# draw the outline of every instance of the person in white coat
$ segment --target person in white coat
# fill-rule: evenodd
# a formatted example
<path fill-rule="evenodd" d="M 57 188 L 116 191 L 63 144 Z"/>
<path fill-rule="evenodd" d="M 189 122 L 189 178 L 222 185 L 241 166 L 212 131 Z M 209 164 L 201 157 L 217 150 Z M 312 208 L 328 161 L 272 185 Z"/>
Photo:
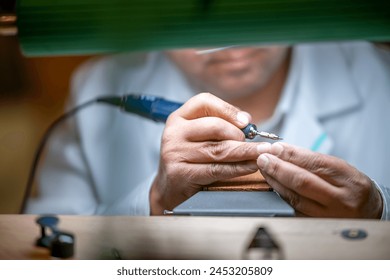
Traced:
<path fill-rule="evenodd" d="M 38 196 L 29 200 L 26 213 L 41 213 L 116 215 L 140 215 L 161 214 L 164 209 L 169 210 L 201 189 L 203 185 L 224 179 L 260 171 L 272 187 L 302 215 L 318 217 L 371 218 L 390 219 L 390 174 L 387 170 L 390 160 L 390 149 L 386 148 L 390 140 L 390 73 L 389 54 L 367 42 L 306 44 L 291 47 L 281 46 L 225 49 L 219 52 L 202 54 L 193 49 L 137 54 L 121 54 L 93 60 L 81 67 L 73 81 L 73 92 L 70 107 L 101 96 L 137 93 L 161 96 L 169 100 L 186 103 L 169 117 L 166 125 L 121 112 L 110 106 L 99 105 L 83 110 L 57 132 L 51 141 L 38 178 Z M 273 143 L 246 141 L 240 129 L 249 122 L 255 123 L 259 129 L 282 135 L 284 141 Z"/>

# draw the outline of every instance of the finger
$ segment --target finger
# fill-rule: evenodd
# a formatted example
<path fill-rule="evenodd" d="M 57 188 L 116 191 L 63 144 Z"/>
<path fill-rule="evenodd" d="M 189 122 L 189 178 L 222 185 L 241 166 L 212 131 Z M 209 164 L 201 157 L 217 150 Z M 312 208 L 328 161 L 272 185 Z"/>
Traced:
<path fill-rule="evenodd" d="M 260 149 L 262 152 L 271 146 L 269 143 L 265 142 L 258 143 L 252 142 L 241 142 L 229 140 L 224 141 L 217 141 L 199 142 L 191 143 L 191 148 L 181 151 L 180 156 L 183 162 L 192 163 L 230 163 L 246 161 L 250 160 L 254 161 L 258 158 Z"/>
<path fill-rule="evenodd" d="M 187 166 L 184 170 L 188 170 L 188 171 L 185 177 L 192 183 L 198 185 L 207 185 L 213 183 L 217 181 L 229 179 L 254 173 L 259 170 L 255 161 L 243 161 L 245 162 L 225 163 L 220 163 L 198 164 L 187 164 Z"/>
<path fill-rule="evenodd" d="M 338 188 L 333 186 L 318 176 L 302 168 L 289 162 L 281 160 L 280 158 L 270 154 L 263 154 L 258 157 L 257 163 L 261 172 L 270 176 L 287 188 L 295 192 L 299 195 L 311 199 L 320 203 L 323 205 L 328 205 L 335 199 L 342 195 L 342 191 Z"/>
<path fill-rule="evenodd" d="M 346 162 L 336 157 L 315 152 L 303 148 L 290 145 L 286 143 L 282 143 L 278 142 L 273 144 L 271 149 L 271 153 L 281 159 L 303 168 L 317 175 L 332 184 L 338 186 L 344 184 L 347 176 L 349 181 L 355 178 L 360 178 L 358 170 L 350 165 Z"/>
<path fill-rule="evenodd" d="M 206 141 L 234 140 L 239 141 L 245 141 L 245 136 L 243 132 L 237 127 L 223 119 L 215 117 L 205 117 L 197 119 L 186 121 L 187 130 L 186 128 L 184 134 L 186 140 L 191 142 Z"/>
<path fill-rule="evenodd" d="M 317 217 L 324 215 L 324 211 L 325 207 L 317 202 L 302 196 L 293 191 L 288 189 L 270 176 L 264 173 L 263 175 L 269 185 L 273 187 L 276 192 L 288 203 L 296 210 L 296 214 L 308 216 Z"/>
<path fill-rule="evenodd" d="M 295 209 L 297 216 L 304 216 L 302 215 L 319 217 L 319 216 L 323 215 L 325 207 L 317 202 L 302 196 L 291 190 L 286 187 L 266 173 L 261 172 L 263 176 L 269 185 L 288 203 Z"/>
<path fill-rule="evenodd" d="M 251 119 L 249 114 L 241 111 L 237 108 L 232 105 L 213 95 L 209 93 L 200 93 L 189 100 L 173 113 L 171 115 L 172 117 L 179 116 L 188 120 L 211 116 L 218 117 L 223 119 L 231 123 L 240 128 L 242 128 L 249 124 Z"/>

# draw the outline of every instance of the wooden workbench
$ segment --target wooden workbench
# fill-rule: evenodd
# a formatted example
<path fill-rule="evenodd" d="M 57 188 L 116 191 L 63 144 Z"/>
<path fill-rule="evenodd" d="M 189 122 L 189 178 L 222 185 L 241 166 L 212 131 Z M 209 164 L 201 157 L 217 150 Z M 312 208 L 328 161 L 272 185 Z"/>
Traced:
<path fill-rule="evenodd" d="M 136 217 L 120 216 L 110 217 L 88 216 L 60 216 L 59 229 L 73 233 L 75 237 L 75 259 L 94 259 L 109 258 L 109 254 L 114 250 L 124 259 L 241 259 L 251 239 L 259 226 L 265 226 L 281 248 L 285 259 L 390 259 L 390 222 L 365 220 L 330 219 L 286 218 L 244 218 L 222 217 Z M 37 216 L 31 215 L 0 215 L 0 259 L 50 259 L 49 250 L 35 246 L 35 241 L 40 235 L 40 228 L 35 222 Z M 346 229 L 361 229 L 367 233 L 367 237 L 359 240 L 350 240 L 342 237 L 341 232 Z"/>

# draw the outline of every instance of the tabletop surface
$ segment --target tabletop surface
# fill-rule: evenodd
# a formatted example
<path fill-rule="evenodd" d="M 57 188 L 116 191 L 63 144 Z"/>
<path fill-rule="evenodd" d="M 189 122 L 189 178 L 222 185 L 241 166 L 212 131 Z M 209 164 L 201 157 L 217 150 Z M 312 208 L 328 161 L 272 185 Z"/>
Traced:
<path fill-rule="evenodd" d="M 119 216 L 59 216 L 58 229 L 75 234 L 75 252 L 74 259 L 107 259 L 119 257 L 123 259 L 242 259 L 254 235 L 259 227 L 265 227 L 279 246 L 282 258 L 289 259 L 390 259 L 390 222 L 367 220 L 339 219 L 283 218 L 204 217 L 141 217 Z M 0 215 L 0 259 L 51 259 L 49 249 L 34 246 L 41 234 L 40 228 L 36 223 L 37 215 Z M 361 231 L 365 233 L 366 237 L 359 239 L 349 239 L 344 237 L 342 232 L 346 230 Z"/>

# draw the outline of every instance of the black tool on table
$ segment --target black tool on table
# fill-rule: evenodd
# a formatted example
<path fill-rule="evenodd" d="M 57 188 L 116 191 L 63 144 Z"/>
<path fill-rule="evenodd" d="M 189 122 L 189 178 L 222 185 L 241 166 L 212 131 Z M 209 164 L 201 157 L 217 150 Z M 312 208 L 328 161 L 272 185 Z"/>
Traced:
<path fill-rule="evenodd" d="M 72 257 L 74 253 L 74 249 L 75 239 L 74 235 L 68 232 L 60 231 L 57 227 L 59 221 L 58 217 L 49 215 L 39 217 L 36 221 L 41 228 L 41 237 L 37 239 L 36 245 L 41 247 L 48 248 L 51 252 L 51 256 L 57 258 L 62 258 L 64 259 Z"/>

